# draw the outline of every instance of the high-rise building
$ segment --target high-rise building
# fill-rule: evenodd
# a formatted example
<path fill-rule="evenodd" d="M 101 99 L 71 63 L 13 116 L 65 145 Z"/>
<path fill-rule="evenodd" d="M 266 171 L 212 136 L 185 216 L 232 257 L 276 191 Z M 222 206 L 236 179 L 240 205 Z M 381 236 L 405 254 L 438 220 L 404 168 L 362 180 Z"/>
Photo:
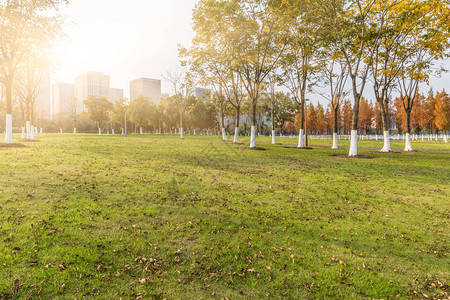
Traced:
<path fill-rule="evenodd" d="M 142 96 L 153 102 L 157 104 L 161 96 L 161 80 L 145 78 L 139 78 L 130 82 L 130 100 L 136 99 L 140 96 Z"/>
<path fill-rule="evenodd" d="M 113 103 L 122 98 L 123 98 L 123 89 L 115 88 L 111 88 L 110 91 L 110 99 Z"/>
<path fill-rule="evenodd" d="M 196 99 L 200 99 L 204 102 L 210 100 L 211 98 L 211 90 L 209 89 L 197 87 L 196 86 L 193 92 L 193 93 Z"/>
<path fill-rule="evenodd" d="M 56 114 L 63 113 L 80 113 L 80 111 L 74 109 L 79 106 L 78 104 L 79 100 L 75 98 L 74 89 L 74 85 L 69 83 L 54 83 L 52 90 L 53 90 L 52 107 L 51 105 L 52 111 L 51 115 L 53 119 Z"/>
<path fill-rule="evenodd" d="M 78 107 L 77 111 L 80 112 L 85 110 L 83 102 L 88 96 L 103 97 L 110 98 L 110 76 L 104 74 L 100 72 L 96 72 L 90 71 L 91 72 L 84 73 L 80 75 L 75 78 L 75 96 L 78 100 Z"/>

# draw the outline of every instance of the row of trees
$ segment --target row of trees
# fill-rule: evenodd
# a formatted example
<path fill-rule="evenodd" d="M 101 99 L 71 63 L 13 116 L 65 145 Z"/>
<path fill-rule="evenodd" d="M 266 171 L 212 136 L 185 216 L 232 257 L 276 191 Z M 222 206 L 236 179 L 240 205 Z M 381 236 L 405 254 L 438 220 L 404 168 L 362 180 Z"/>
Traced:
<path fill-rule="evenodd" d="M 420 93 L 415 100 L 415 104 L 411 112 L 411 131 L 416 134 L 422 132 L 432 133 L 441 131 L 445 133 L 450 130 L 450 96 L 443 90 L 435 95 L 431 89 L 427 97 Z M 383 130 L 382 110 L 377 102 L 371 102 L 362 98 L 360 104 L 359 117 L 359 124 L 358 128 L 360 132 L 366 134 L 373 133 L 380 134 Z M 307 126 L 309 133 L 324 134 L 329 134 L 333 132 L 333 110 L 330 103 L 326 109 L 318 102 L 317 107 L 309 103 L 307 111 Z M 398 133 L 407 133 L 406 119 L 406 114 L 403 108 L 403 102 L 401 98 L 397 97 L 388 108 L 391 119 L 387 121 L 390 124 L 389 129 L 396 127 Z M 337 117 L 338 125 L 338 132 L 342 134 L 349 134 L 351 129 L 351 123 L 353 111 L 349 100 L 344 100 L 342 106 L 339 108 Z M 300 115 L 296 115 L 296 128 L 299 129 L 300 124 L 299 119 Z"/>
<path fill-rule="evenodd" d="M 118 100 L 114 104 L 104 97 L 98 97 L 90 96 L 83 102 L 86 107 L 89 118 L 96 123 L 100 134 L 104 130 L 113 132 L 122 129 L 124 132 L 126 127 L 142 133 L 149 128 L 154 132 L 173 132 L 180 128 L 179 105 L 176 96 L 162 98 L 157 105 L 141 96 L 129 102 L 125 99 Z M 212 102 L 205 102 L 193 96 L 187 97 L 186 106 L 183 117 L 186 127 L 190 130 L 206 131 L 215 127 L 216 121 L 216 108 Z M 75 129 L 78 124 L 75 118 L 73 124 Z"/>
<path fill-rule="evenodd" d="M 39 86 L 42 77 L 49 68 L 49 61 L 46 55 L 51 44 L 62 32 L 62 18 L 56 12 L 60 6 L 66 4 L 67 0 L 0 0 L 0 82 L 4 88 L 5 108 L 6 115 L 5 120 L 6 126 L 5 143 L 12 143 L 12 131 L 13 95 L 18 96 L 18 102 L 22 112 L 22 119 L 26 121 L 26 125 L 28 138 L 32 137 L 33 131 L 33 119 L 35 103 L 39 90 Z"/>
<path fill-rule="evenodd" d="M 104 131 L 118 132 L 125 127 L 125 119 L 127 114 L 128 129 L 141 132 L 150 130 L 154 132 L 173 132 L 181 126 L 179 116 L 178 101 L 176 96 L 161 99 L 157 105 L 140 96 L 128 104 L 124 98 L 113 104 L 105 98 L 98 98 L 91 96 L 83 102 L 88 110 L 88 116 L 96 125 L 100 133 Z M 241 128 L 235 127 L 236 121 L 231 104 L 223 103 L 221 108 L 213 101 L 206 101 L 190 96 L 185 104 L 185 110 L 183 114 L 184 126 L 188 131 L 200 133 L 219 131 L 223 119 L 226 134 L 237 130 L 239 134 L 248 134 L 248 121 L 251 117 L 251 103 L 245 97 L 242 104 L 240 120 Z M 258 131 L 265 134 L 270 132 L 268 126 L 272 120 L 279 134 L 292 134 L 300 130 L 301 116 L 295 109 L 295 102 L 288 93 L 276 92 L 273 99 L 268 93 L 262 98 L 257 110 L 258 120 L 257 125 Z M 434 94 L 431 89 L 428 96 L 418 95 L 411 116 L 411 127 L 414 133 L 425 132 L 446 131 L 450 130 L 450 96 L 444 91 Z M 306 121 L 308 134 L 332 134 L 334 130 L 334 111 L 330 102 L 326 108 L 320 102 L 315 105 L 308 103 L 306 111 Z M 379 134 L 383 132 L 382 110 L 377 102 L 372 102 L 362 97 L 360 103 L 358 132 L 365 134 Z M 353 111 L 350 100 L 346 99 L 339 108 L 336 116 L 338 133 L 343 134 L 351 134 Z M 389 128 L 395 127 L 398 133 L 404 133 L 406 129 L 406 117 L 400 98 L 396 98 L 388 108 L 391 116 Z M 83 131 L 92 130 L 92 126 L 80 125 L 83 116 L 75 116 L 73 120 L 69 118 L 65 122 L 77 127 L 81 126 Z M 84 117 L 84 124 L 88 120 Z"/>
<path fill-rule="evenodd" d="M 389 127 L 391 100 L 397 94 L 405 114 L 406 150 L 412 150 L 409 135 L 411 128 L 411 113 L 419 93 L 419 83 L 428 82 L 429 75 L 441 72 L 434 64 L 449 55 L 450 31 L 450 5 L 448 1 L 432 0 L 318 0 L 311 1 L 285 0 L 200 0 L 193 13 L 195 35 L 191 49 L 180 48 L 181 62 L 189 66 L 190 78 L 195 77 L 212 88 L 215 101 L 223 120 L 222 104 L 228 102 L 234 107 L 237 128 L 244 97 L 250 100 L 252 125 L 250 148 L 255 147 L 258 118 L 258 107 L 266 90 L 275 102 L 275 86 L 282 85 L 289 89 L 300 117 L 299 147 L 303 146 L 307 94 L 316 86 L 328 89 L 328 93 L 323 94 L 330 102 L 333 112 L 334 148 L 337 148 L 338 113 L 348 95 L 352 96 L 352 115 L 350 156 L 357 155 L 357 139 L 361 102 L 366 89 L 372 87 L 381 113 L 385 144 L 381 151 L 390 151 L 389 138 Z M 272 130 L 275 126 L 275 113 L 271 108 Z M 174 90 L 180 101 L 185 95 Z"/>

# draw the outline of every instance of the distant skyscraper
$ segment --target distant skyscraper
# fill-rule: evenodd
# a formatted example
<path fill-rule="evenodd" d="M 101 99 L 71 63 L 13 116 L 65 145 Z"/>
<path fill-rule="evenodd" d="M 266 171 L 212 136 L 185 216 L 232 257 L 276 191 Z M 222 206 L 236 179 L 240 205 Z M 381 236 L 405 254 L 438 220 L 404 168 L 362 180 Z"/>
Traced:
<path fill-rule="evenodd" d="M 67 83 L 57 83 L 53 85 L 53 90 L 52 113 L 52 119 L 56 114 L 63 113 L 73 113 L 75 109 L 75 102 L 74 85 Z M 76 110 L 76 113 L 80 113 L 81 111 Z"/>
<path fill-rule="evenodd" d="M 136 99 L 140 96 L 142 96 L 153 102 L 157 104 L 161 96 L 161 80 L 145 78 L 139 78 L 130 82 L 130 100 Z"/>
<path fill-rule="evenodd" d="M 113 103 L 122 98 L 123 98 L 123 89 L 113 88 L 111 88 L 110 91 L 110 99 Z"/>
<path fill-rule="evenodd" d="M 78 100 L 78 113 L 85 110 L 83 102 L 88 96 L 103 97 L 110 98 L 110 76 L 104 74 L 100 72 L 96 72 L 90 71 L 91 72 L 84 73 L 80 75 L 75 78 L 75 96 Z"/>
<path fill-rule="evenodd" d="M 193 92 L 194 95 L 196 99 L 200 99 L 204 102 L 209 100 L 211 99 L 211 95 L 210 94 L 211 90 L 209 89 L 204 88 L 196 87 Z"/>

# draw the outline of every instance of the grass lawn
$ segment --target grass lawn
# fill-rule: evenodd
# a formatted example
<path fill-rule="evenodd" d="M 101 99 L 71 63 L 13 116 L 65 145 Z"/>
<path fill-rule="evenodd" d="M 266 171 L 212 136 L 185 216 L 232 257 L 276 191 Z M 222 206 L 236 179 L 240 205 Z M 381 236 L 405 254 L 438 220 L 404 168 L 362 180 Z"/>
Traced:
<path fill-rule="evenodd" d="M 15 148 L 0 147 L 0 299 L 72 299 L 93 298 L 110 299 L 165 298 L 169 299 L 312 298 L 449 298 L 450 263 L 448 257 L 450 152 L 396 152 L 383 154 L 375 150 L 359 150 L 360 158 L 347 158 L 348 149 L 334 150 L 322 147 L 306 150 L 280 145 L 259 144 L 265 151 L 248 150 L 248 144 L 235 145 L 219 141 L 220 137 L 187 137 L 183 140 L 173 136 L 114 136 L 45 134 L 36 136 L 39 141 L 21 143 L 27 147 Z M 450 146 L 441 142 L 413 141 L 413 148 L 450 150 Z M 360 141 L 359 146 L 382 147 L 382 141 Z M 392 148 L 404 148 L 403 142 L 392 142 Z M 294 139 L 278 139 L 277 142 L 298 142 Z M 271 140 L 259 137 L 256 142 Z"/>

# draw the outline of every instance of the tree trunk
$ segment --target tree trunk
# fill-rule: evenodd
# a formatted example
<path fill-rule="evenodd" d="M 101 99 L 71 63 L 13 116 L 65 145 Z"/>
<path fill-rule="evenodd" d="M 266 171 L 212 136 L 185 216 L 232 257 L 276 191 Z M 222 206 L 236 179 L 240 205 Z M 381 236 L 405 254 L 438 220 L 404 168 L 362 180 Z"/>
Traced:
<path fill-rule="evenodd" d="M 358 117 L 359 111 L 360 95 L 356 93 L 355 92 L 354 97 L 355 101 L 353 111 L 352 121 L 351 140 L 349 152 L 349 156 L 356 156 L 357 154 L 357 142 L 358 134 L 357 136 L 358 124 Z M 356 88 L 353 89 L 356 90 Z"/>
<path fill-rule="evenodd" d="M 299 133 L 298 148 L 300 148 L 304 147 L 304 141 L 303 143 L 304 134 L 305 116 L 304 104 L 304 99 L 302 99 L 300 105 L 300 122 Z"/>
<path fill-rule="evenodd" d="M 250 148 L 255 148 L 256 144 L 257 119 L 257 103 L 256 99 L 252 99 L 252 118 L 251 135 Z"/>
<path fill-rule="evenodd" d="M 333 126 L 333 144 L 332 149 L 338 149 L 338 136 L 337 138 L 338 132 L 338 114 L 339 106 L 335 105 L 337 106 L 333 107 L 333 111 L 334 115 L 333 114 L 334 119 Z"/>
<path fill-rule="evenodd" d="M 181 110 L 180 113 L 180 135 L 181 139 L 184 139 L 183 124 L 183 114 Z"/>
<path fill-rule="evenodd" d="M 9 80 L 9 81 L 5 83 L 6 101 L 6 122 L 5 143 L 12 143 L 12 80 Z"/>
<path fill-rule="evenodd" d="M 410 134 L 411 129 L 410 125 L 411 115 L 411 111 L 412 110 L 408 109 L 404 112 L 406 112 L 406 128 L 405 143 L 405 147 L 404 151 L 411 151 L 413 150 L 411 145 Z"/>
<path fill-rule="evenodd" d="M 236 114 L 235 127 L 235 131 L 233 143 L 238 143 L 239 130 L 240 116 L 240 106 L 236 107 Z"/>
<path fill-rule="evenodd" d="M 381 106 L 382 112 L 382 117 L 384 141 L 384 145 L 380 152 L 391 152 L 390 143 L 390 139 L 389 126 L 390 128 L 389 120 L 388 107 L 388 103 L 383 101 L 380 106 Z"/>

